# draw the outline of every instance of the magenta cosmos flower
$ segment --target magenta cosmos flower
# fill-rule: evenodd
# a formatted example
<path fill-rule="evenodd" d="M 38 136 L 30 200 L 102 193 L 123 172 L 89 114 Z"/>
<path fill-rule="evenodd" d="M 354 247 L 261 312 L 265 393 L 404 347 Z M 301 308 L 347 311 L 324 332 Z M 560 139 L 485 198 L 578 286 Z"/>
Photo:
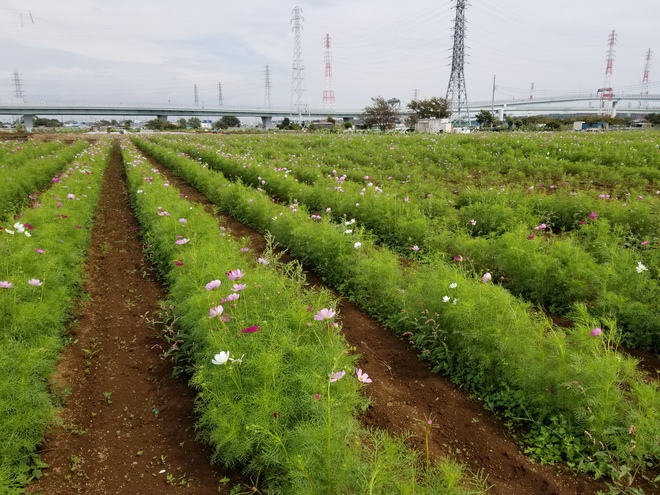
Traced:
<path fill-rule="evenodd" d="M 333 309 L 327 308 L 325 308 L 320 310 L 314 315 L 314 320 L 319 321 L 331 320 L 336 314 L 336 313 Z"/>
<path fill-rule="evenodd" d="M 259 330 L 259 326 L 254 325 L 256 326 L 251 326 L 242 330 L 242 333 L 254 333 L 258 331 Z"/>
<path fill-rule="evenodd" d="M 221 285 L 221 281 L 219 280 L 213 280 L 205 285 L 206 290 L 209 291 L 217 288 Z"/>
<path fill-rule="evenodd" d="M 360 382 L 367 383 L 372 383 L 372 379 L 365 373 L 363 373 L 361 369 L 357 369 L 356 372 L 357 377 Z"/>
<path fill-rule="evenodd" d="M 590 335 L 595 337 L 601 334 L 602 334 L 602 329 L 598 327 L 595 327 L 590 333 Z"/>
<path fill-rule="evenodd" d="M 589 216 L 589 218 L 593 220 L 597 218 L 598 217 L 595 211 L 592 211 Z"/>
<path fill-rule="evenodd" d="M 244 272 L 240 269 L 236 269 L 226 273 L 226 274 L 230 280 L 234 281 L 243 277 L 244 276 Z"/>

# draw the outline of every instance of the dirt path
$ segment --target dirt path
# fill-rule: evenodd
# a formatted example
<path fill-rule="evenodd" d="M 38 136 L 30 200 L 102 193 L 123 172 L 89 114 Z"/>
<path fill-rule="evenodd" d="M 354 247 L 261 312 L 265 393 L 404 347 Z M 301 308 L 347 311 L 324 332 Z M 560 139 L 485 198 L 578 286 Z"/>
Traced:
<path fill-rule="evenodd" d="M 86 291 L 91 298 L 83 305 L 78 324 L 71 329 L 72 344 L 66 347 L 53 388 L 66 399 L 62 413 L 63 425 L 48 436 L 43 447 L 43 459 L 50 465 L 43 477 L 28 488 L 28 492 L 47 495 L 82 494 L 137 494 L 184 493 L 207 494 L 228 493 L 232 483 L 219 481 L 225 476 L 210 467 L 210 453 L 195 441 L 193 404 L 194 394 L 184 379 L 171 379 L 171 366 L 161 358 L 163 343 L 147 320 L 154 316 L 165 293 L 152 267 L 144 256 L 138 234 L 138 225 L 129 206 L 120 155 L 115 149 L 105 177 L 99 209 L 92 233 L 91 250 L 87 267 Z"/>
<path fill-rule="evenodd" d="M 536 464 L 520 453 L 518 448 L 503 426 L 477 402 L 469 399 L 466 393 L 441 376 L 433 375 L 426 364 L 419 361 L 414 351 L 403 341 L 360 311 L 358 307 L 343 298 L 339 306 L 344 335 L 360 356 L 361 367 L 375 380 L 366 390 L 374 402 L 363 419 L 366 425 L 387 430 L 393 433 L 414 432 L 414 442 L 421 452 L 424 447 L 424 423 L 427 418 L 433 418 L 435 427 L 432 431 L 430 449 L 433 456 L 448 455 L 466 464 L 475 472 L 481 471 L 492 485 L 492 495 L 555 495 L 594 494 L 599 490 L 607 490 L 606 484 L 583 475 L 576 476 L 553 467 Z M 261 234 L 225 215 L 218 215 L 222 225 L 228 227 L 234 237 L 250 237 L 250 247 L 257 257 L 267 245 Z M 195 189 L 176 177 L 172 172 L 151 158 L 147 157 L 190 201 L 206 205 L 211 213 L 211 202 Z M 309 284 L 323 286 L 322 280 L 310 272 L 306 272 Z"/>

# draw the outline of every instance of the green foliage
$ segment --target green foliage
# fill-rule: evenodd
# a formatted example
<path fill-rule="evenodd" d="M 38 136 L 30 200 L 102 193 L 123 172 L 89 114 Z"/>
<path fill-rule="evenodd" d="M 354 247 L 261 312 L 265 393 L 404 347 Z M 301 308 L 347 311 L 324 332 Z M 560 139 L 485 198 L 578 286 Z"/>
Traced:
<path fill-rule="evenodd" d="M 78 155 L 70 167 L 39 201 L 41 206 L 25 211 L 20 218 L 23 227 L 11 226 L 14 233 L 0 232 L 0 278 L 14 286 L 0 289 L 0 344 L 3 350 L 0 360 L 0 434 L 4 440 L 0 446 L 0 492 L 4 493 L 19 489 L 33 478 L 39 476 L 43 465 L 33 454 L 42 441 L 46 428 L 56 422 L 54 398 L 47 392 L 47 379 L 53 373 L 59 352 L 63 345 L 63 336 L 73 301 L 79 295 L 82 284 L 86 250 L 89 242 L 92 223 L 99 196 L 109 145 L 103 142 Z M 38 279 L 42 286 L 32 286 L 27 282 L 31 279 Z M 23 229 L 31 235 L 24 235 Z"/>

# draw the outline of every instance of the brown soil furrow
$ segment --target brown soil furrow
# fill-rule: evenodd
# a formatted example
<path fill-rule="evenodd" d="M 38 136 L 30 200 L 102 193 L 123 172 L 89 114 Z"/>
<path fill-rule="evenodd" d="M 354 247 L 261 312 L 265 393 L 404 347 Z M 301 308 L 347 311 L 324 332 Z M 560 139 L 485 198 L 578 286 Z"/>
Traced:
<path fill-rule="evenodd" d="M 230 485 L 219 481 L 224 476 L 210 466 L 210 452 L 195 441 L 194 393 L 183 380 L 171 378 L 171 365 L 162 359 L 162 348 L 166 345 L 149 321 L 158 311 L 158 303 L 166 295 L 142 249 L 136 220 L 129 206 L 120 156 L 116 148 L 105 176 L 99 209 L 93 229 L 85 289 L 90 298 L 82 307 L 78 322 L 70 331 L 73 343 L 66 348 L 53 383 L 54 391 L 64 392 L 65 404 L 62 410 L 62 425 L 49 434 L 43 446 L 42 457 L 50 466 L 42 477 L 28 488 L 28 492 L 47 495 L 79 493 L 90 494 L 123 494 L 185 493 L 206 494 L 228 493 Z"/>
<path fill-rule="evenodd" d="M 587 495 L 608 489 L 606 484 L 584 475 L 574 475 L 563 469 L 538 464 L 523 455 L 502 424 L 475 401 L 445 378 L 431 373 L 427 365 L 419 360 L 408 344 L 367 316 L 354 304 L 342 297 L 339 305 L 343 335 L 361 356 L 360 364 L 374 381 L 364 389 L 373 402 L 363 419 L 365 426 L 384 429 L 396 434 L 411 431 L 414 435 L 412 441 L 423 453 L 425 420 L 432 417 L 434 424 L 430 440 L 431 456 L 450 456 L 466 464 L 475 472 L 482 472 L 492 486 L 491 493 L 501 495 L 532 495 L 543 494 L 572 495 L 576 493 Z M 251 248 L 258 256 L 267 245 L 261 234 L 226 215 L 219 214 L 222 223 L 236 238 L 249 237 Z M 149 161 L 166 175 L 171 184 L 178 188 L 191 201 L 210 206 L 211 202 L 207 198 L 150 157 L 145 155 Z M 306 275 L 311 286 L 323 286 L 321 279 L 308 271 Z"/>

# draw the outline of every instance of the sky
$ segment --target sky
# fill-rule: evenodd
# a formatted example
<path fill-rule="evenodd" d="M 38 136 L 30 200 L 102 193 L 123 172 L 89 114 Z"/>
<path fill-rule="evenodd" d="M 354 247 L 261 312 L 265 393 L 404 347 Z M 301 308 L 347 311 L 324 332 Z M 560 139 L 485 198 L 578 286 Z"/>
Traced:
<path fill-rule="evenodd" d="M 371 97 L 397 98 L 405 105 L 414 98 L 445 97 L 450 75 L 455 1 L 447 0 L 244 0 L 111 0 L 0 0 L 0 103 L 16 102 L 14 70 L 19 74 L 24 100 L 29 103 L 79 103 L 193 106 L 196 84 L 199 106 L 218 107 L 220 83 L 223 107 L 267 107 L 265 95 L 265 67 L 270 66 L 271 108 L 290 108 L 294 49 L 292 10 L 298 5 L 302 10 L 301 48 L 304 67 L 304 103 L 310 108 L 323 108 L 325 36 L 331 36 L 332 84 L 337 109 L 359 109 L 371 104 Z M 471 0 L 466 11 L 465 74 L 468 101 L 490 101 L 495 77 L 495 99 L 529 98 L 533 82 L 535 97 L 595 92 L 604 85 L 609 35 L 617 30 L 612 85 L 615 93 L 640 93 L 647 49 L 660 52 L 658 31 L 660 0 L 607 0 L 583 2 L 572 0 Z M 660 94 L 660 64 L 650 64 L 650 93 Z"/>

